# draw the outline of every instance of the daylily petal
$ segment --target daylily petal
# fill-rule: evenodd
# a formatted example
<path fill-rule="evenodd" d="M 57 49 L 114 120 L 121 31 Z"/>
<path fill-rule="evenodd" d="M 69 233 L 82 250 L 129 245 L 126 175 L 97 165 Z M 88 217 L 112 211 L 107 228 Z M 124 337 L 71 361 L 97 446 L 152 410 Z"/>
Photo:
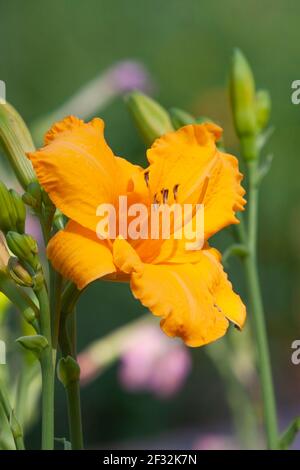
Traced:
<path fill-rule="evenodd" d="M 81 225 L 95 232 L 97 223 L 96 210 L 100 203 L 114 203 L 117 196 L 121 170 L 111 150 L 106 143 L 103 133 L 104 127 L 103 121 L 97 118 L 88 123 L 71 116 L 56 124 L 52 128 L 45 136 L 45 146 L 39 150 L 28 155 L 34 167 L 39 181 L 47 192 L 54 203 L 61 211 L 71 219 L 76 221 Z"/>
<path fill-rule="evenodd" d="M 57 233 L 50 241 L 47 248 L 47 255 L 55 269 L 65 278 L 73 281 L 79 289 L 83 289 L 87 285 L 93 281 L 104 276 L 115 272 L 116 270 L 113 260 L 112 253 L 108 246 L 107 242 L 98 239 L 93 232 L 79 225 L 75 221 L 70 221 L 67 225 L 65 229 Z"/>
<path fill-rule="evenodd" d="M 214 165 L 211 170 L 207 186 L 203 200 L 204 208 L 204 228 L 206 241 L 211 236 L 223 228 L 231 224 L 240 223 L 235 215 L 236 211 L 243 211 L 246 202 L 244 198 L 245 191 L 241 184 L 243 176 L 239 171 L 238 165 L 238 161 L 233 155 L 217 152 L 218 157 Z"/>
<path fill-rule="evenodd" d="M 232 285 L 223 269 L 221 262 L 221 255 L 215 248 L 210 248 L 202 252 L 210 259 L 212 265 L 211 268 L 212 271 L 216 270 L 216 282 L 214 286 L 214 294 L 216 303 L 226 317 L 228 319 L 240 328 L 243 328 L 246 318 L 246 310 L 245 306 L 241 300 L 240 296 L 233 291 Z"/>
<path fill-rule="evenodd" d="M 197 262 L 202 258 L 201 250 L 204 244 L 204 225 L 201 216 L 196 225 L 196 215 L 190 220 L 188 220 L 184 226 L 177 224 L 177 227 L 175 231 L 171 231 L 169 238 L 156 240 L 152 239 L 140 240 L 134 247 L 144 262 L 154 264 L 165 264 L 170 263 L 174 264 L 191 263 Z M 193 239 L 187 238 L 188 234 L 193 235 Z M 195 227 L 198 223 L 199 227 Z"/>
<path fill-rule="evenodd" d="M 243 209 L 246 201 L 242 198 L 245 192 L 241 185 L 242 176 L 238 168 L 238 162 L 236 158 L 228 154 L 223 153 L 217 150 L 215 143 L 222 133 L 222 129 L 213 124 L 204 124 L 200 125 L 190 125 L 183 127 L 177 131 L 169 133 L 156 140 L 147 154 L 150 165 L 145 171 L 147 177 L 150 194 L 152 201 L 162 203 L 164 196 L 169 204 L 176 202 L 181 203 L 204 204 L 204 231 L 206 240 L 212 235 L 225 226 L 239 222 L 234 213 Z"/>
<path fill-rule="evenodd" d="M 152 200 L 159 203 L 163 200 L 163 190 L 168 191 L 168 202 L 172 203 L 176 202 L 181 203 L 198 203 L 201 196 L 202 189 L 205 185 L 215 158 L 216 150 L 215 142 L 216 136 L 221 135 L 222 130 L 217 126 L 210 124 L 202 124 L 200 125 L 191 125 L 185 126 L 174 132 L 168 133 L 157 139 L 152 146 L 147 152 L 147 157 L 149 161 L 150 165 L 145 171 L 147 175 L 149 188 Z"/>
<path fill-rule="evenodd" d="M 144 170 L 142 167 L 133 164 L 127 160 L 123 158 L 119 157 L 115 157 L 119 170 L 119 179 L 118 184 L 119 194 L 123 195 L 127 195 L 127 199 L 128 207 L 132 204 L 136 203 L 140 203 L 149 204 L 149 193 L 144 177 Z"/>
<path fill-rule="evenodd" d="M 134 249 L 124 240 L 117 240 L 113 247 L 114 261 L 119 269 L 126 269 L 127 274 L 131 272 L 131 288 L 134 296 L 140 300 L 142 304 L 151 310 L 153 314 L 162 317 L 161 328 L 170 336 L 180 336 L 187 345 L 195 347 L 203 345 L 213 341 L 224 335 L 228 327 L 228 319 L 232 320 L 242 328 L 245 318 L 245 308 L 240 299 L 231 289 L 231 285 L 223 271 L 222 267 L 211 250 L 201 250 L 201 259 L 198 263 L 177 265 L 171 264 L 150 265 L 141 262 Z"/>

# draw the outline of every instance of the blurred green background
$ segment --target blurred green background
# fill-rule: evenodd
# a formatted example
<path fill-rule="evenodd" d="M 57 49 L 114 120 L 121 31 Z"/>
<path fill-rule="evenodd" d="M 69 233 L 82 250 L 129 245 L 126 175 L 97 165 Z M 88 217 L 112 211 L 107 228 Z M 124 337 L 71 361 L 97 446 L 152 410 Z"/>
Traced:
<path fill-rule="evenodd" d="M 300 413 L 300 368 L 291 364 L 291 342 L 300 337 L 300 268 L 300 193 L 299 189 L 300 159 L 298 146 L 299 132 L 299 108 L 291 103 L 291 82 L 299 78 L 299 29 L 300 3 L 296 0 L 247 0 L 205 1 L 195 0 L 51 0 L 9 0 L 0 0 L 0 78 L 6 82 L 8 99 L 20 112 L 28 124 L 59 106 L 81 86 L 117 61 L 124 59 L 136 59 L 145 64 L 155 83 L 155 97 L 166 107 L 177 106 L 199 115 L 209 115 L 224 127 L 226 147 L 237 154 L 238 150 L 232 127 L 226 85 L 232 49 L 237 46 L 246 54 L 253 68 L 258 86 L 268 88 L 272 97 L 272 121 L 275 131 L 266 151 L 275 154 L 271 172 L 265 179 L 261 194 L 259 245 L 260 267 L 278 398 L 284 421 L 286 415 Z M 183 390 L 170 400 L 158 400 L 147 394 L 129 394 L 120 389 L 114 367 L 83 391 L 83 412 L 88 444 L 95 445 L 128 441 L 169 442 L 174 446 L 179 432 L 180 445 L 185 446 L 185 430 L 218 432 L 223 425 L 231 427 L 221 380 L 201 348 L 193 351 L 193 370 Z M 79 348 L 141 314 L 143 309 L 132 297 L 128 287 L 97 283 L 87 292 L 81 302 L 79 316 Z M 115 152 L 139 163 L 143 162 L 144 149 L 129 117 L 122 99 L 118 97 L 102 114 L 106 122 L 106 136 Z M 63 395 L 59 387 L 57 436 L 66 434 L 66 420 Z M 231 277 L 237 290 L 245 294 L 239 263 L 232 262 L 230 266 Z M 30 433 L 31 446 L 38 446 L 38 426 Z M 225 235 L 216 240 L 222 246 L 228 241 Z"/>

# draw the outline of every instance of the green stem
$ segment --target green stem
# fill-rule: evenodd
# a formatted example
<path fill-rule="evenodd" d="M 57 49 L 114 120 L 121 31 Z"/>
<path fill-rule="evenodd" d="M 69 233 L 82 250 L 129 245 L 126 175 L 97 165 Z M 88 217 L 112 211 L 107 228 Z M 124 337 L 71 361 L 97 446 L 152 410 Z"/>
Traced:
<path fill-rule="evenodd" d="M 268 448 L 275 449 L 278 447 L 278 438 L 277 417 L 274 390 L 272 376 L 269 350 L 266 329 L 265 318 L 259 281 L 256 257 L 257 225 L 258 191 L 256 178 L 257 170 L 257 165 L 256 161 L 248 162 L 249 192 L 249 200 L 248 205 L 249 209 L 248 224 L 248 242 L 249 254 L 245 259 L 244 263 L 248 287 L 253 318 L 253 323 L 257 346 L 258 359 L 258 363 L 261 385 L 264 410 L 264 417 Z"/>
<path fill-rule="evenodd" d="M 54 443 L 54 372 L 51 343 L 52 345 L 50 310 L 49 301 L 46 286 L 43 284 L 36 292 L 40 306 L 40 314 L 41 332 L 47 339 L 49 344 L 42 353 L 40 359 L 42 374 L 42 450 L 52 450 Z"/>
<path fill-rule="evenodd" d="M 60 327 L 60 346 L 64 358 L 71 356 L 76 362 L 76 304 L 81 293 L 72 283 L 65 290 L 62 303 L 62 309 Z M 80 391 L 80 383 L 79 379 L 71 382 L 65 387 L 68 406 L 68 418 L 69 422 L 70 438 L 72 446 L 72 450 L 81 450 L 84 448 L 83 439 Z"/>
<path fill-rule="evenodd" d="M 17 286 L 4 272 L 0 271 L 0 292 L 7 296 L 12 303 L 16 306 L 23 316 L 25 320 L 31 324 L 38 333 L 39 331 L 39 327 L 37 319 L 39 313 L 37 308 L 33 302 L 20 287 Z"/>
<path fill-rule="evenodd" d="M 222 342 L 218 342 L 207 346 L 205 351 L 215 366 L 221 377 L 225 386 L 225 393 L 228 405 L 230 409 L 236 434 L 242 446 L 250 449 L 257 444 L 256 440 L 257 436 L 256 429 L 256 423 L 254 409 L 244 385 L 236 376 L 234 372 L 233 362 L 229 345 L 230 336 Z M 235 350 L 233 354 L 237 353 Z"/>
<path fill-rule="evenodd" d="M 70 434 L 70 438 L 72 446 L 72 450 L 81 450 L 84 448 L 83 439 L 82 426 L 81 409 L 80 390 L 80 386 L 79 381 L 72 381 L 66 388 L 67 399 L 68 407 L 68 414 Z"/>
<path fill-rule="evenodd" d="M 61 307 L 61 296 L 63 281 L 63 279 L 61 275 L 55 271 L 53 269 L 50 265 L 49 267 L 50 273 L 50 306 L 51 310 L 52 332 L 52 345 L 56 356 L 56 352 L 58 343 L 59 330 Z"/>

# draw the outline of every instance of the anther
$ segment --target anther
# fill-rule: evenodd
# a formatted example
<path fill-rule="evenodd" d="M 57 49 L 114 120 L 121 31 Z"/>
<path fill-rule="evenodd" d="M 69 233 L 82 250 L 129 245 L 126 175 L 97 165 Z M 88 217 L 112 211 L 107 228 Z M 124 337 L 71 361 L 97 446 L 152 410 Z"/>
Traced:
<path fill-rule="evenodd" d="M 149 171 L 148 171 L 144 173 L 144 176 L 145 182 L 148 188 L 149 180 Z"/>
<path fill-rule="evenodd" d="M 177 197 L 179 184 L 176 184 L 173 188 L 173 192 L 174 200 L 177 201 Z"/>
<path fill-rule="evenodd" d="M 168 189 L 165 189 L 161 190 L 161 192 L 163 200 L 163 204 L 166 204 L 168 200 L 169 189 L 168 191 Z"/>

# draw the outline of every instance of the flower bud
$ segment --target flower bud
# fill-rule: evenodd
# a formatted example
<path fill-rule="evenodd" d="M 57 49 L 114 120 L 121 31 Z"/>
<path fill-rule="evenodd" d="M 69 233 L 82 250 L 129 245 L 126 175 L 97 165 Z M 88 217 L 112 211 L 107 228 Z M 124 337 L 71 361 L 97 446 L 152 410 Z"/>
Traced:
<path fill-rule="evenodd" d="M 8 251 L 4 240 L 0 232 L 0 271 L 5 271 L 8 265 L 9 259 L 10 259 L 10 255 Z"/>
<path fill-rule="evenodd" d="M 10 188 L 9 192 L 15 209 L 16 217 L 16 228 L 17 232 L 22 233 L 24 233 L 25 229 L 26 211 L 26 209 L 21 196 L 14 190 Z"/>
<path fill-rule="evenodd" d="M 259 90 L 256 94 L 256 113 L 257 125 L 260 131 L 264 129 L 268 124 L 270 116 L 271 110 L 271 100 L 269 92 L 266 90 Z"/>
<path fill-rule="evenodd" d="M 32 277 L 28 272 L 19 262 L 18 258 L 12 257 L 9 258 L 9 259 L 7 267 L 7 271 L 10 276 L 15 282 L 17 284 L 24 287 L 32 287 L 33 285 L 33 281 Z"/>
<path fill-rule="evenodd" d="M 190 114 L 183 110 L 176 108 L 171 108 L 169 111 L 171 117 L 171 121 L 175 129 L 176 130 L 182 127 L 190 124 L 194 124 L 196 122 L 194 117 Z"/>
<path fill-rule="evenodd" d="M 40 268 L 40 262 L 38 256 L 38 246 L 36 241 L 30 235 L 24 234 L 23 235 L 16 232 L 11 231 L 7 233 L 6 240 L 9 248 L 19 259 L 22 262 L 28 263 L 36 273 Z"/>
<path fill-rule="evenodd" d="M 7 188 L 4 183 L 0 181 L 0 230 L 5 233 L 11 230 L 16 230 L 16 213 L 13 201 L 11 196 Z"/>
<path fill-rule="evenodd" d="M 18 179 L 23 188 L 26 189 L 31 182 L 36 180 L 36 176 L 32 167 L 31 163 L 26 156 L 26 152 L 30 152 L 34 151 L 34 145 L 30 134 L 28 128 L 19 114 L 9 103 L 0 103 L 0 141 L 3 145 L 5 152 Z"/>
<path fill-rule="evenodd" d="M 58 363 L 57 371 L 58 377 L 61 382 L 64 386 L 65 387 L 67 387 L 73 382 L 79 381 L 80 377 L 80 368 L 78 364 L 75 359 L 70 356 L 65 357 L 67 358 L 61 358 L 59 362 Z"/>
<path fill-rule="evenodd" d="M 23 199 L 24 203 L 31 207 L 35 210 L 39 211 L 41 207 L 42 199 L 42 190 L 38 182 L 33 182 L 28 185 L 28 186 L 26 191 L 23 196 Z"/>
<path fill-rule="evenodd" d="M 257 158 L 256 139 L 256 135 L 258 130 L 256 112 L 255 89 L 255 83 L 251 69 L 244 55 L 237 49 L 234 53 L 232 63 L 230 79 L 230 90 L 231 104 L 236 131 L 240 139 L 244 158 L 247 160 L 252 160 Z"/>
<path fill-rule="evenodd" d="M 139 131 L 146 145 L 151 146 L 154 140 L 164 134 L 174 130 L 169 115 L 166 110 L 155 101 L 149 97 L 139 92 L 135 91 L 127 95 L 126 102 L 128 109 L 131 114 L 135 124 Z"/>
<path fill-rule="evenodd" d="M 40 358 L 41 354 L 45 348 L 49 345 L 47 340 L 45 336 L 39 335 L 33 335 L 31 336 L 24 336 L 20 337 L 16 340 L 21 346 L 27 350 L 31 351 L 37 358 Z"/>
<path fill-rule="evenodd" d="M 0 182 L 0 230 L 6 233 L 11 230 L 23 233 L 25 228 L 26 210 L 24 204 L 20 195 L 16 191 L 12 190 L 8 190 L 4 183 Z"/>

